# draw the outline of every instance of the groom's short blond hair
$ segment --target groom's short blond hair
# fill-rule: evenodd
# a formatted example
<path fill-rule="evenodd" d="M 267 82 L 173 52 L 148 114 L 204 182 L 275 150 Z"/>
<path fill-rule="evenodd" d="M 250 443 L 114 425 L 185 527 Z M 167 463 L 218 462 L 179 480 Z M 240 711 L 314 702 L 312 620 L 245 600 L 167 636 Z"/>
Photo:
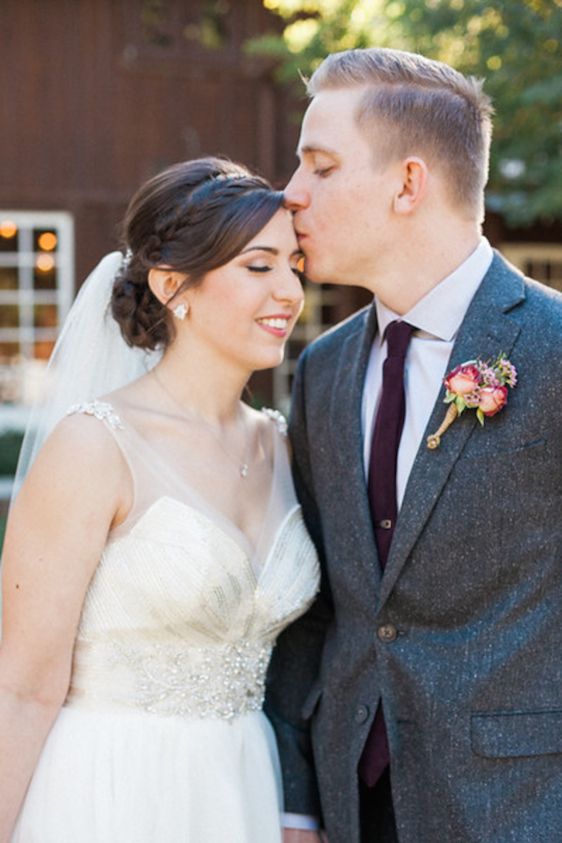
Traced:
<path fill-rule="evenodd" d="M 441 166 L 449 189 L 449 196 L 456 206 L 483 218 L 483 194 L 488 175 L 492 106 L 491 100 L 483 90 L 483 82 L 473 77 L 466 77 L 446 64 L 412 53 L 384 48 L 351 49 L 329 55 L 312 75 L 307 84 L 308 93 L 312 98 L 323 90 L 362 86 L 366 89 L 357 114 L 358 125 L 374 134 L 377 160 L 383 165 L 400 157 L 416 155 L 425 159 L 429 165 Z"/>

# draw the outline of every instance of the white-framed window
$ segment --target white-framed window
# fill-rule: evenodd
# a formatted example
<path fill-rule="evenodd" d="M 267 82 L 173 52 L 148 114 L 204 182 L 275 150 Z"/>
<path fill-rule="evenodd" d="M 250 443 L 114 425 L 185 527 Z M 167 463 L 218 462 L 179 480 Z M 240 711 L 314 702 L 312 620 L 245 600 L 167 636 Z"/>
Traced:
<path fill-rule="evenodd" d="M 503 255 L 518 268 L 527 275 L 562 292 L 562 245 L 553 243 L 519 242 L 517 243 L 504 243 L 500 248 Z"/>
<path fill-rule="evenodd" d="M 74 228 L 72 216 L 65 212 L 0 210 L 0 427 L 20 427 L 26 416 L 25 408 L 33 401 L 36 384 L 52 350 L 60 327 L 71 305 L 74 294 Z"/>

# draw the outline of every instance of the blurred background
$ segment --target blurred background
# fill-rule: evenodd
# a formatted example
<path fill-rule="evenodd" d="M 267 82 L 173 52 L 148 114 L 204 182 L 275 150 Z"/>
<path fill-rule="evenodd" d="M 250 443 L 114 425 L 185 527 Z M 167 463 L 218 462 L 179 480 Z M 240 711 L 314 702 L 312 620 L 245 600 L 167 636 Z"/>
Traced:
<path fill-rule="evenodd" d="M 306 105 L 300 74 L 308 74 L 328 52 L 358 46 L 380 45 L 415 50 L 446 61 L 462 71 L 484 77 L 497 109 L 485 229 L 487 236 L 514 264 L 545 283 L 562 290 L 562 171 L 560 164 L 562 121 L 562 0 L 340 0 L 0 0 L 0 45 L 2 58 L 0 204 L 0 538 L 23 426 L 60 326 L 81 282 L 103 254 L 119 247 L 119 223 L 129 198 L 141 182 L 172 162 L 218 152 L 251 165 L 282 188 L 294 168 L 299 122 Z M 364 290 L 309 285 L 306 308 L 282 367 L 252 380 L 255 402 L 287 409 L 295 361 L 305 344 L 368 300 Z"/>

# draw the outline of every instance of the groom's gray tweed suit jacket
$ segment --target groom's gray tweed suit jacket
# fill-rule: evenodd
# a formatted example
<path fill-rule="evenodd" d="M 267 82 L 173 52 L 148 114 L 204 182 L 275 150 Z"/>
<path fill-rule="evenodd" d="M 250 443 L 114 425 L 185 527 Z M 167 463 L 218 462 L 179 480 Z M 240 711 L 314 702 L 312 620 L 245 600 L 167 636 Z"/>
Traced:
<path fill-rule="evenodd" d="M 267 710 L 276 729 L 283 763 L 287 811 L 322 814 L 330 843 L 359 843 L 358 762 L 380 699 L 383 703 L 391 753 L 391 781 L 400 843 L 559 843 L 562 839 L 562 296 L 518 274 L 497 253 L 459 331 L 448 367 L 478 357 L 493 359 L 503 351 L 518 369 L 519 381 L 503 411 L 480 427 L 473 412 L 465 412 L 444 435 L 440 448 L 430 452 L 423 439 L 410 476 L 386 568 L 381 576 L 371 523 L 362 458 L 361 397 L 368 356 L 376 328 L 375 307 L 368 307 L 315 342 L 302 357 L 296 378 L 291 428 L 296 481 L 306 523 L 319 550 L 323 569 L 322 593 L 311 610 L 280 637 L 271 666 Z M 446 409 L 439 397 L 425 433 L 437 429 Z"/>

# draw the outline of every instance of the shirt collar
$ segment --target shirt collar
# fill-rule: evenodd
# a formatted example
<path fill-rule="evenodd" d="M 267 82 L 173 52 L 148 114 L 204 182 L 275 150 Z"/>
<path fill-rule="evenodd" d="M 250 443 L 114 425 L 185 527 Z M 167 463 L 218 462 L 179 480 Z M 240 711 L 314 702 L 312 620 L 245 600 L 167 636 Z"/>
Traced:
<path fill-rule="evenodd" d="M 433 288 L 405 314 L 401 317 L 392 311 L 375 298 L 378 324 L 378 337 L 381 342 L 388 325 L 397 318 L 410 323 L 418 330 L 437 338 L 449 342 L 453 340 L 459 329 L 472 299 L 490 266 L 493 258 L 493 251 L 487 239 L 482 237 L 479 244 L 464 262 Z"/>

